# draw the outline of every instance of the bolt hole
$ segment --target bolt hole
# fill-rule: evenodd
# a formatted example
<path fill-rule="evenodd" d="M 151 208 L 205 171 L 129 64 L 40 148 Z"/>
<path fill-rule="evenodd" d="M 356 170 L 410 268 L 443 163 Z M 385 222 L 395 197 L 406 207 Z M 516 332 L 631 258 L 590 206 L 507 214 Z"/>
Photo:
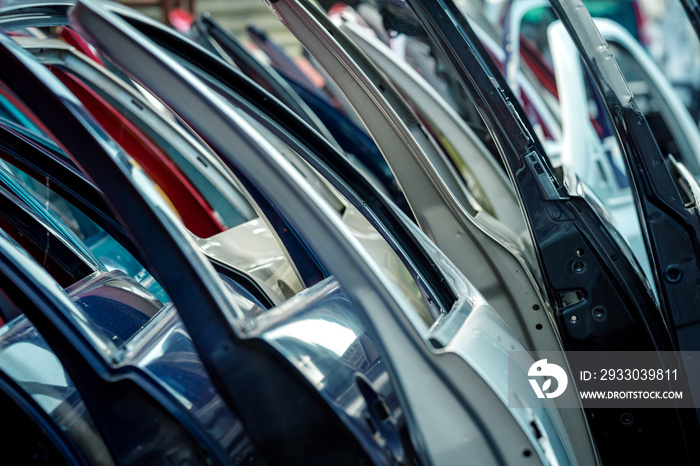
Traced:
<path fill-rule="evenodd" d="M 607 312 L 605 308 L 599 306 L 594 308 L 592 312 L 593 316 L 596 320 L 604 320 L 606 317 Z"/>
<path fill-rule="evenodd" d="M 581 261 L 577 261 L 573 263 L 572 268 L 574 272 L 578 273 L 582 273 L 585 269 L 586 267 L 584 262 Z"/>
<path fill-rule="evenodd" d="M 532 308 L 534 311 L 538 311 L 540 308 L 540 306 L 536 304 L 532 306 Z"/>
<path fill-rule="evenodd" d="M 579 248 L 575 250 L 577 256 L 579 257 L 583 256 L 585 252 L 582 248 Z"/>
<path fill-rule="evenodd" d="M 578 323 L 579 319 L 578 315 L 574 314 L 570 316 L 570 321 L 573 325 L 574 324 Z"/>
<path fill-rule="evenodd" d="M 621 414 L 620 421 L 623 425 L 627 426 L 631 425 L 634 421 L 634 418 L 632 414 L 628 413 Z"/>
<path fill-rule="evenodd" d="M 528 449 L 525 449 L 523 452 L 523 456 L 526 457 L 530 457 L 532 455 L 532 451 Z"/>
<path fill-rule="evenodd" d="M 535 328 L 538 330 L 542 330 L 543 327 L 542 324 L 538 324 L 540 323 L 536 324 Z"/>
<path fill-rule="evenodd" d="M 682 269 L 676 265 L 672 265 L 667 268 L 665 272 L 665 276 L 666 280 L 670 283 L 676 283 L 680 281 L 682 277 Z"/>

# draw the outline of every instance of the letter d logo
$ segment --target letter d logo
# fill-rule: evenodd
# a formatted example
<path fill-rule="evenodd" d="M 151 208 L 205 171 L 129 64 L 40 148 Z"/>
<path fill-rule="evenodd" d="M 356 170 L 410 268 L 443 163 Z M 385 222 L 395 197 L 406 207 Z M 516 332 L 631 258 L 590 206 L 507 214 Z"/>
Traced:
<path fill-rule="evenodd" d="M 555 398 L 561 395 L 565 390 L 568 384 L 568 379 L 566 373 L 561 367 L 556 364 L 547 363 L 547 359 L 542 359 L 535 362 L 530 368 L 528 372 L 528 376 L 533 377 L 552 377 L 545 380 L 541 388 L 537 381 L 538 380 L 530 378 L 529 381 L 538 398 Z M 555 392 L 548 392 L 551 386 L 552 378 L 556 379 L 557 385 Z"/>

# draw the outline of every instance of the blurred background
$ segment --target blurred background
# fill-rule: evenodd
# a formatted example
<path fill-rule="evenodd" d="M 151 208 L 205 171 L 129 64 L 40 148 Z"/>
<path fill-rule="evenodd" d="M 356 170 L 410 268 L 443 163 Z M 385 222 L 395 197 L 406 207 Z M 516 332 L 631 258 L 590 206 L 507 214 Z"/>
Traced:
<path fill-rule="evenodd" d="M 678 0 L 585 0 L 584 4 L 594 16 L 611 18 L 627 28 L 640 42 L 659 65 L 697 121 L 700 117 L 696 98 L 700 90 L 700 44 Z M 289 54 L 293 56 L 300 56 L 303 49 L 277 18 L 269 10 L 263 0 L 120 0 L 125 4 L 178 29 L 186 29 L 192 18 L 208 11 L 216 21 L 250 46 L 245 29 L 251 25 L 263 31 Z M 481 9 L 486 17 L 495 24 L 499 23 L 505 6 L 510 0 L 457 0 L 463 7 Z M 344 3 L 327 0 L 320 2 L 327 9 L 336 4 L 349 4 L 354 7 L 359 2 L 351 0 Z M 544 36 L 545 24 L 539 32 Z"/>

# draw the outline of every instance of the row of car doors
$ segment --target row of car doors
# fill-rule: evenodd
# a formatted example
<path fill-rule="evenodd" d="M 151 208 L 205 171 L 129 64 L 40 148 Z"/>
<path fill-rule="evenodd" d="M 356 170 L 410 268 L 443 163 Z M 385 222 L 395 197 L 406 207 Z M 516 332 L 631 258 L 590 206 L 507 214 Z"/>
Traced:
<path fill-rule="evenodd" d="M 680 233 L 697 240 L 696 183 L 679 164 L 659 171 L 651 133 L 624 94 L 607 92 L 604 106 L 622 109 L 618 133 L 628 165 L 648 167 L 632 177 L 660 301 L 659 305 L 630 251 L 581 184 L 564 185 L 554 172 L 542 144 L 472 28 L 451 1 L 408 2 L 457 83 L 472 100 L 504 160 L 496 162 L 472 129 L 417 81 L 383 73 L 309 1 L 281 0 L 270 6 L 312 54 L 351 105 L 367 133 L 340 132 L 321 116 L 335 115 L 327 106 L 250 60 L 212 20 L 201 20 L 192 41 L 122 6 L 85 0 L 77 2 L 3 2 L 0 19 L 1 191 L 3 202 L 0 272 L 2 295 L 0 370 L 4 407 L 14 418 L 3 426 L 13 460 L 94 464 L 308 464 L 457 464 L 470 457 L 477 464 L 589 464 L 661 458 L 691 463 L 697 419 L 678 410 L 633 410 L 623 413 L 579 409 L 557 410 L 557 401 L 537 399 L 525 378 L 513 389 L 533 407 L 527 410 L 508 408 L 508 351 L 519 351 L 691 349 L 696 240 L 670 251 L 662 246 Z M 586 60 L 598 49 L 590 17 L 553 2 Z M 599 87 L 624 93 L 624 80 L 611 69 L 591 70 Z M 662 452 L 639 451 L 635 445 L 653 440 L 670 446 Z M 620 428 L 621 413 L 633 417 L 634 428 Z M 683 203 L 674 193 L 677 185 L 688 186 Z"/>

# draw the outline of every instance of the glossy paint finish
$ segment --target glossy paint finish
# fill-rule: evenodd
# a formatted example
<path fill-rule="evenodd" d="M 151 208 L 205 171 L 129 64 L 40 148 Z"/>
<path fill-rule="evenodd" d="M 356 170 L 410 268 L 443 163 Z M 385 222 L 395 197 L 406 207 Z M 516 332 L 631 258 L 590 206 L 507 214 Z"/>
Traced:
<path fill-rule="evenodd" d="M 391 342 L 391 348 L 398 348 L 394 345 L 400 344 L 401 341 L 408 343 L 404 338 L 404 334 L 402 330 L 397 329 L 391 332 L 391 328 L 396 324 L 397 320 L 391 319 L 386 319 L 382 317 L 383 313 L 377 310 L 381 308 L 374 307 L 374 311 L 371 315 L 371 321 L 375 323 L 372 326 L 374 332 L 379 332 L 378 335 L 383 335 L 382 340 L 390 335 L 392 336 L 386 340 L 383 340 L 384 344 Z M 420 344 L 416 345 L 410 342 L 408 346 L 404 346 L 404 350 L 408 350 L 410 348 L 420 349 L 418 353 L 413 353 L 419 358 L 410 358 L 411 365 L 415 370 L 415 366 L 424 356 L 419 355 L 427 355 L 421 351 L 423 351 Z M 401 373 L 404 376 L 409 376 L 409 373 L 404 372 L 407 367 L 402 365 L 408 360 L 404 359 L 408 354 L 404 351 L 401 351 L 403 355 L 400 360 L 392 358 L 390 361 L 394 364 L 400 363 L 402 368 Z M 410 388 L 411 391 L 415 394 L 414 390 L 421 388 L 415 383 L 409 384 L 401 383 L 397 386 L 401 387 L 402 392 Z M 420 404 L 416 404 L 417 399 L 411 396 L 412 401 L 411 404 L 412 407 L 420 409 L 421 415 L 426 415 L 425 407 L 420 406 Z M 197 129 L 209 135 L 210 140 L 216 140 L 216 134 L 212 134 L 211 129 L 199 126 Z M 104 35 L 104 32 L 99 39 L 101 48 L 104 48 L 109 42 L 109 37 Z M 336 269 L 338 278 L 342 284 L 341 276 L 348 273 L 351 270 L 357 270 L 355 269 Z M 452 371 L 444 372 L 445 367 L 439 372 L 448 377 L 456 377 L 458 372 Z M 408 317 L 402 312 L 394 315 L 398 318 L 398 322 L 401 322 Z M 447 364 L 457 363 L 457 360 L 450 357 L 441 359 Z M 333 266 L 337 267 L 338 255 L 339 250 L 336 246 L 333 256 L 335 259 L 332 260 L 337 263 Z M 170 87 L 169 87 L 162 87 L 160 93 L 176 91 Z M 109 52 L 113 57 L 115 53 L 119 53 L 118 49 L 110 47 Z M 180 111 L 186 114 L 188 110 L 186 106 L 178 105 Z M 182 97 L 184 89 L 178 85 L 178 94 Z M 141 73 L 139 72 L 141 79 L 146 80 L 148 77 L 146 73 Z M 320 236 L 319 235 L 318 240 L 327 240 L 332 237 Z M 306 231 L 307 226 L 301 227 L 304 224 L 300 222 L 299 227 L 302 231 Z M 80 22 L 83 27 L 85 26 L 85 17 L 83 17 Z M 300 209 L 295 215 L 303 215 L 303 209 Z M 376 319 L 381 319 L 383 325 L 375 325 L 378 323 Z M 349 293 L 353 300 L 360 297 Z M 452 410 L 452 418 L 454 418 L 455 412 L 459 413 L 459 411 Z M 170 99 L 166 99 L 173 105 L 177 103 Z M 470 424 L 461 423 L 457 424 L 464 427 Z M 358 281 L 353 281 L 353 287 L 357 286 Z M 93 41 L 97 37 L 91 34 L 90 36 Z M 430 416 L 435 415 L 433 406 Z M 498 403 L 490 406 L 497 409 Z M 207 120 L 210 124 L 214 119 L 210 118 Z M 468 366 L 465 366 L 465 370 L 469 373 Z M 87 12 L 83 10 L 80 14 L 87 14 Z M 484 392 L 488 400 L 488 391 Z M 202 96 L 206 95 L 203 90 L 198 92 L 202 92 Z M 173 82 L 168 84 L 172 87 L 175 83 Z M 512 432 L 517 435 L 517 430 L 513 430 Z M 362 277 L 354 277 L 359 281 Z M 453 434 L 450 434 L 450 438 L 454 439 Z M 187 81 L 191 84 L 193 82 L 191 79 Z M 216 108 L 216 104 L 212 101 L 214 108 Z M 431 431 L 430 433 L 431 437 L 435 432 Z M 150 63 L 151 67 L 156 63 Z M 194 124 L 194 118 L 190 121 Z M 365 307 L 359 306 L 357 307 L 362 309 Z M 389 354 L 400 354 L 392 352 Z M 223 108 L 218 110 L 223 112 Z M 275 167 L 275 165 L 270 165 L 270 167 Z M 295 222 L 300 219 L 295 218 Z M 319 248 L 319 252 L 324 250 Z M 364 272 L 369 273 L 369 269 Z M 503 454 L 508 454 L 505 450 Z M 217 114 L 213 113 L 212 117 Z M 94 8 L 93 4 L 90 8 Z M 135 50 L 131 50 L 132 54 Z M 387 364 L 390 360 L 386 360 Z M 449 360 L 454 362 L 446 362 Z M 153 53 L 153 50 L 148 53 Z M 255 175 L 260 177 L 260 174 Z M 430 360 L 432 356 L 427 359 Z M 415 425 L 411 423 L 410 426 Z M 250 173 L 249 176 L 253 176 Z M 345 276 L 347 280 L 347 275 L 345 275 Z M 436 424 L 435 427 L 439 427 Z"/>

